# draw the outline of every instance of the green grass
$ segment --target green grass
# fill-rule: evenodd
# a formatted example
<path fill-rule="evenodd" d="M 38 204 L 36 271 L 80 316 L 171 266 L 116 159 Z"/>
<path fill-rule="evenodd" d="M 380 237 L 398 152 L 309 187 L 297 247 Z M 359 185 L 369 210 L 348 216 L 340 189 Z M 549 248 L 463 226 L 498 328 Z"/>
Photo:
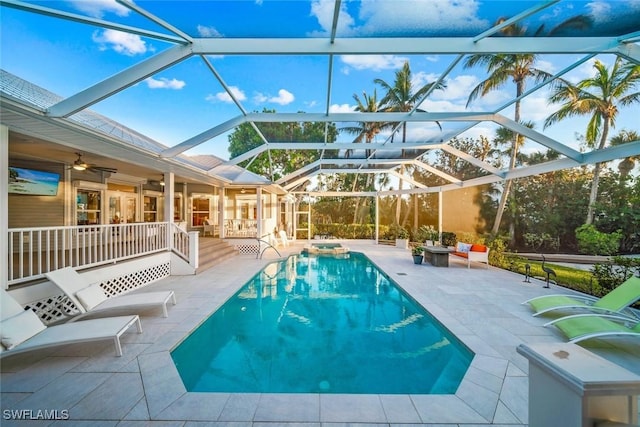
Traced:
<path fill-rule="evenodd" d="M 557 284 L 568 288 L 591 294 L 593 293 L 593 289 L 598 286 L 596 281 L 591 272 L 560 265 L 546 263 L 544 264 L 554 270 L 556 274 L 555 280 Z M 525 275 L 525 265 L 529 263 L 531 270 L 530 276 L 545 280 L 547 274 L 542 270 L 540 261 L 518 260 L 513 263 L 514 271 Z M 553 281 L 553 276 L 551 276 Z"/>

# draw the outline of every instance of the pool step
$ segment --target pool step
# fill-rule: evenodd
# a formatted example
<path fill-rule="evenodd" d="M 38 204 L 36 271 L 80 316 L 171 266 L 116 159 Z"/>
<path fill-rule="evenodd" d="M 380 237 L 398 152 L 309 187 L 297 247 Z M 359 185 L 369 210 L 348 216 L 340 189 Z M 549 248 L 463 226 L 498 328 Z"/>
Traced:
<path fill-rule="evenodd" d="M 200 237 L 199 242 L 199 266 L 196 272 L 196 274 L 206 270 L 222 262 L 223 261 L 236 256 L 240 253 L 230 244 L 225 241 L 218 238 L 206 237 Z"/>

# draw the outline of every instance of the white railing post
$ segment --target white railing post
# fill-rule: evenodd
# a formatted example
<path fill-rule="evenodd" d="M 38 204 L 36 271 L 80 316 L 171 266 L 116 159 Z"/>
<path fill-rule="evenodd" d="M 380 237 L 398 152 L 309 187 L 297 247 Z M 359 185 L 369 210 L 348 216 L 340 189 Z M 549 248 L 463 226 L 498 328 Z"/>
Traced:
<path fill-rule="evenodd" d="M 199 231 L 191 231 L 187 234 L 189 234 L 189 264 L 196 270 L 199 266 Z"/>

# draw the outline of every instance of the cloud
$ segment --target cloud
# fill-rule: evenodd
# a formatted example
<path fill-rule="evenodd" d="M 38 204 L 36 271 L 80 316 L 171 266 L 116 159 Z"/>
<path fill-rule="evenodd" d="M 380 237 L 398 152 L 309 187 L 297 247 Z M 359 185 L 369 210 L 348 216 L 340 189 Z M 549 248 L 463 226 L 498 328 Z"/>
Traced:
<path fill-rule="evenodd" d="M 477 17 L 479 6 L 479 0 L 425 0 L 422 5 L 415 1 L 405 1 L 383 2 L 374 1 L 360 2 L 359 9 L 355 10 L 355 3 L 347 2 L 342 2 L 339 14 L 337 33 L 340 37 L 376 35 L 430 33 L 445 31 L 449 33 L 467 33 L 474 30 L 478 32 L 487 26 L 488 22 Z M 335 1 L 331 0 L 316 0 L 311 3 L 311 15 L 317 19 L 322 31 L 315 32 L 310 35 L 325 35 L 329 33 L 332 27 Z"/>
<path fill-rule="evenodd" d="M 447 88 L 443 90 L 434 91 L 430 97 L 430 99 L 439 100 L 462 100 L 466 103 L 470 92 L 476 87 L 479 82 L 478 77 L 473 75 L 459 75 L 454 78 L 446 79 Z"/>
<path fill-rule="evenodd" d="M 223 36 L 216 28 L 209 26 L 198 25 L 197 28 L 198 35 L 202 37 L 217 38 L 223 37 Z"/>
<path fill-rule="evenodd" d="M 403 33 L 422 32 L 438 32 L 444 30 L 448 32 L 467 32 L 471 30 L 479 30 L 486 28 L 487 22 L 477 17 L 480 2 L 476 0 L 430 0 L 416 7 L 416 2 L 395 1 L 391 3 L 370 1 L 361 3 L 359 17 L 364 23 L 359 34 L 384 34 L 393 33 L 397 34 L 400 28 Z"/>
<path fill-rule="evenodd" d="M 333 17 L 335 5 L 335 0 L 316 0 L 311 2 L 311 15 L 316 17 L 322 29 L 321 31 L 313 31 L 308 34 L 312 37 L 329 35 L 333 24 Z M 342 2 L 341 7 L 339 12 L 338 25 L 336 32 L 342 37 L 354 35 L 355 20 L 346 10 L 346 2 Z"/>
<path fill-rule="evenodd" d="M 590 14 L 593 18 L 595 22 L 606 22 L 610 21 L 611 5 L 609 2 L 598 0 L 587 3 L 586 8 L 590 10 Z"/>
<path fill-rule="evenodd" d="M 234 102 L 229 93 L 225 92 L 220 92 L 214 95 L 208 95 L 206 98 L 207 101 L 215 102 L 219 101 L 229 103 Z M 242 101 L 246 100 L 246 96 L 244 92 L 235 86 L 230 86 L 229 89 L 238 101 Z"/>
<path fill-rule="evenodd" d="M 396 69 L 401 67 L 408 59 L 408 58 L 392 55 L 343 55 L 339 58 L 347 65 L 357 70 L 363 70 L 368 69 L 376 71 L 387 69 Z"/>
<path fill-rule="evenodd" d="M 355 106 L 353 106 L 349 104 L 332 104 L 329 108 L 329 112 L 332 113 L 350 113 L 355 111 Z"/>
<path fill-rule="evenodd" d="M 287 105 L 294 101 L 295 98 L 293 94 L 288 91 L 284 89 L 280 89 L 278 92 L 278 96 L 268 98 L 268 102 L 273 103 L 275 103 L 281 105 Z"/>
<path fill-rule="evenodd" d="M 136 35 L 108 29 L 101 32 L 99 31 L 94 32 L 92 37 L 93 41 L 101 45 L 102 50 L 112 49 L 117 52 L 129 56 L 133 56 L 146 53 L 149 49 L 147 47 L 146 42 Z"/>
<path fill-rule="evenodd" d="M 462 101 L 455 102 L 448 100 L 432 100 L 428 99 L 420 104 L 420 109 L 425 111 L 434 112 L 457 112 L 466 111 L 465 104 L 466 100 Z"/>
<path fill-rule="evenodd" d="M 78 10 L 96 18 L 103 18 L 108 13 L 113 13 L 119 16 L 128 16 L 131 10 L 113 0 L 94 0 L 90 1 L 82 0 L 69 0 L 70 3 Z"/>
<path fill-rule="evenodd" d="M 183 88 L 187 84 L 183 81 L 175 79 L 170 80 L 166 78 L 155 79 L 151 77 L 145 80 L 149 88 L 154 89 L 171 89 L 178 90 Z"/>
<path fill-rule="evenodd" d="M 521 103 L 522 120 L 526 121 L 541 122 L 536 124 L 535 130 L 541 131 L 543 127 L 543 122 L 549 114 L 559 108 L 559 105 L 549 105 L 547 93 L 537 92 L 524 98 Z"/>

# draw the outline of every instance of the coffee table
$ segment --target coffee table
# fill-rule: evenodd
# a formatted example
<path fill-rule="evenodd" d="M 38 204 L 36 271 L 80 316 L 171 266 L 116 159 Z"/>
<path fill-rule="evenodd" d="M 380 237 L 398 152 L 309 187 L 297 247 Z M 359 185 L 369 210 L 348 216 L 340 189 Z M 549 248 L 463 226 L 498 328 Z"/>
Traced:
<path fill-rule="evenodd" d="M 449 267 L 449 254 L 454 251 L 450 248 L 439 246 L 424 246 L 424 259 L 432 265 L 436 267 Z"/>

